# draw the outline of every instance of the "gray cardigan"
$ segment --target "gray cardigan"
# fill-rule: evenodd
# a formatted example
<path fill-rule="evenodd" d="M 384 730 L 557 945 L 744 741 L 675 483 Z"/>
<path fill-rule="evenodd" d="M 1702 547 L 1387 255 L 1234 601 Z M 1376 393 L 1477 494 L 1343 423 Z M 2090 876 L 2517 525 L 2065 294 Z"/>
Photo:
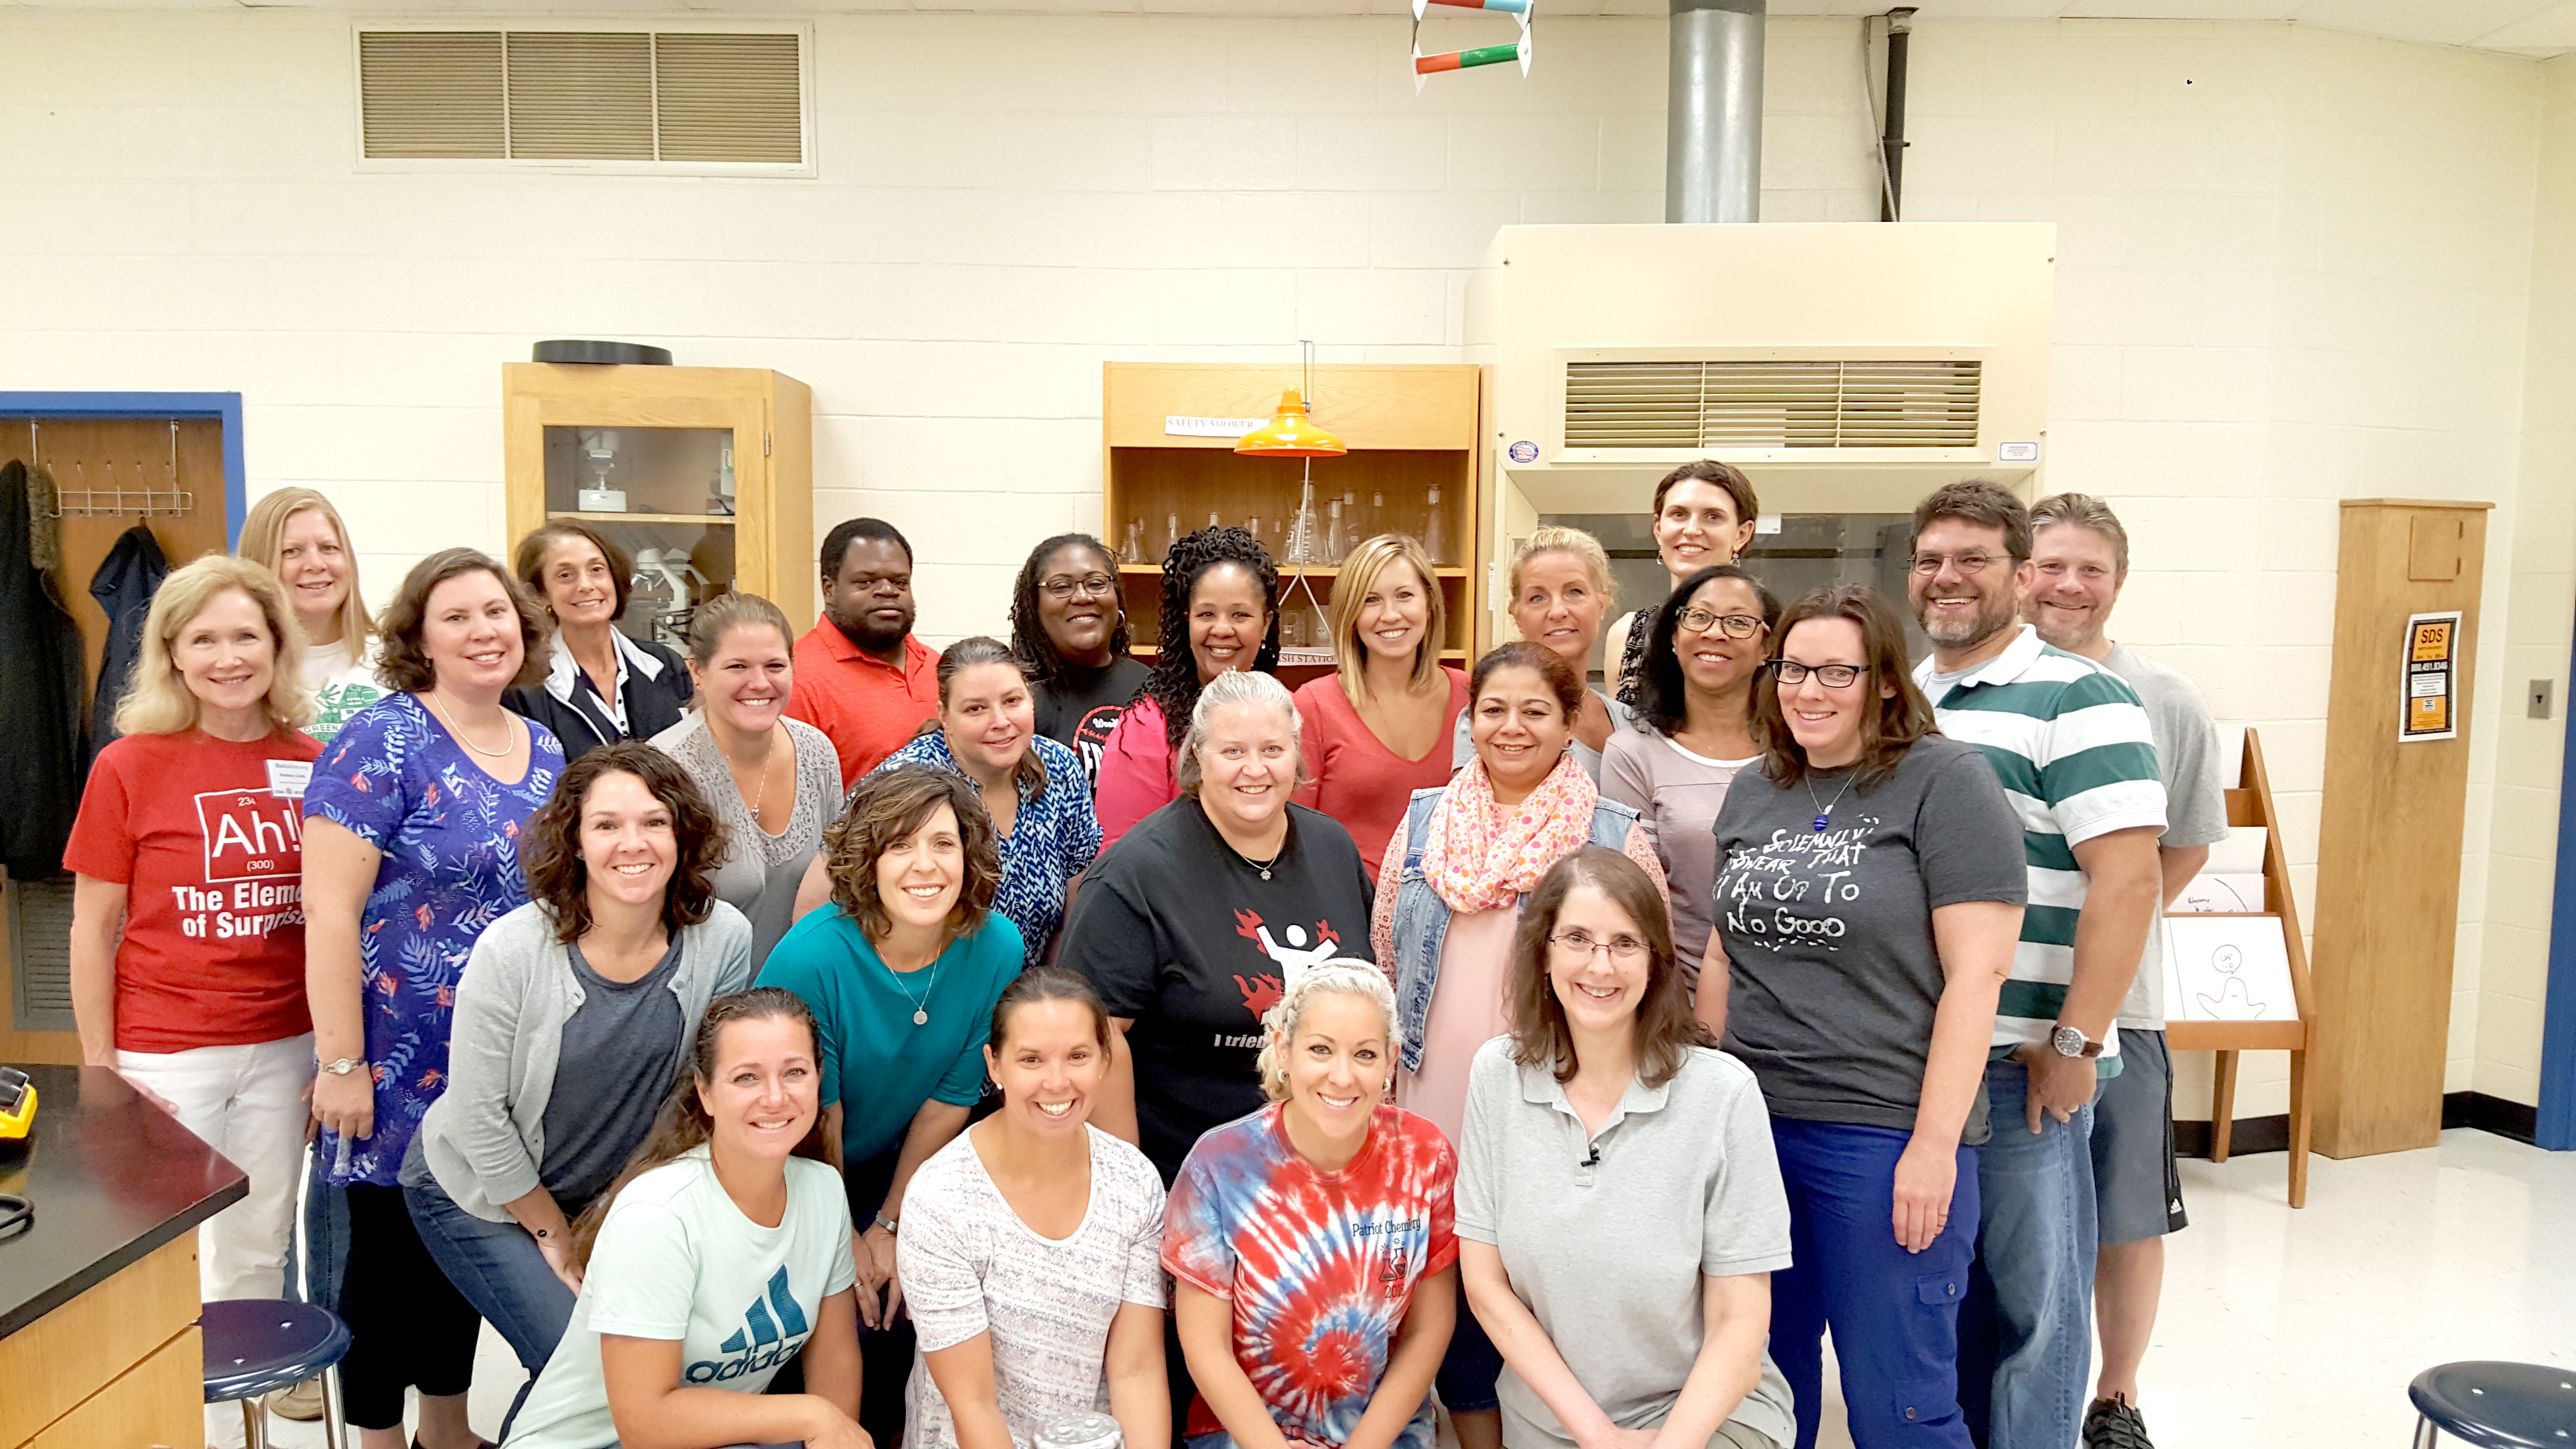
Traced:
<path fill-rule="evenodd" d="M 543 1118 L 558 1071 L 562 1028 L 585 998 L 565 945 L 555 939 L 552 922 L 540 905 L 529 903 L 504 914 L 479 936 L 455 991 L 447 1089 L 427 1111 L 418 1130 L 419 1151 L 438 1185 L 467 1213 L 494 1222 L 512 1221 L 504 1206 L 538 1187 L 545 1150 Z M 681 957 L 669 987 L 680 1000 L 685 1028 L 674 1048 L 675 1066 L 684 1071 L 698 1026 L 712 997 L 741 990 L 749 984 L 751 928 L 735 907 L 717 901 L 708 920 L 681 932 Z"/>

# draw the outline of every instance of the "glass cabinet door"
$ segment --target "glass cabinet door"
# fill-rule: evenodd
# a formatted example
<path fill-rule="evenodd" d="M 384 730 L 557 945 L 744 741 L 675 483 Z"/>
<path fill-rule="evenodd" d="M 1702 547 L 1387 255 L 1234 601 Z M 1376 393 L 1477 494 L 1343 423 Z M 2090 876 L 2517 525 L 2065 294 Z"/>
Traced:
<path fill-rule="evenodd" d="M 688 628 L 697 606 L 736 587 L 737 551 L 735 468 L 737 434 L 730 428 L 547 425 L 543 428 L 545 516 L 585 522 L 626 550 L 634 562 L 629 601 L 619 627 L 635 639 L 655 641 L 685 653 Z"/>

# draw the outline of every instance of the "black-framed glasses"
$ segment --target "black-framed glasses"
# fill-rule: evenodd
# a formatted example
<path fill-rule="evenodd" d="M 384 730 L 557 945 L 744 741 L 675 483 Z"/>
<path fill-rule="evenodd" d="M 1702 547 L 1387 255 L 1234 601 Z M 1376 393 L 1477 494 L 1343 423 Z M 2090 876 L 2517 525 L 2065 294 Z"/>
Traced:
<path fill-rule="evenodd" d="M 1914 554 L 1910 563 L 1912 573 L 1928 578 L 1938 575 L 1945 564 L 1953 565 L 1962 576 L 1974 576 L 1982 573 L 2006 556 L 1970 550 L 1955 554 Z"/>
<path fill-rule="evenodd" d="M 1841 664 L 1814 666 L 1786 659 L 1768 660 L 1768 666 L 1774 670 L 1781 684 L 1791 686 L 1802 684 L 1812 675 L 1825 687 L 1836 689 L 1849 687 L 1868 671 L 1866 667 Z"/>
<path fill-rule="evenodd" d="M 1647 950 L 1646 943 L 1632 936 L 1621 934 L 1605 940 L 1597 940 L 1585 931 L 1577 929 L 1548 936 L 1549 943 L 1558 955 L 1572 961 L 1588 961 L 1596 952 L 1606 951 L 1613 960 L 1623 964 L 1632 963 Z"/>
<path fill-rule="evenodd" d="M 1078 578 L 1054 577 L 1045 580 L 1038 586 L 1049 598 L 1063 601 L 1078 594 L 1088 597 L 1105 597 L 1114 591 L 1117 581 L 1105 574 L 1095 573 Z"/>
<path fill-rule="evenodd" d="M 1677 619 L 1681 626 L 1697 633 L 1707 633 L 1714 627 L 1726 637 L 1739 640 L 1752 638 L 1766 626 L 1759 616 L 1736 614 L 1723 615 L 1698 606 L 1684 608 Z"/>

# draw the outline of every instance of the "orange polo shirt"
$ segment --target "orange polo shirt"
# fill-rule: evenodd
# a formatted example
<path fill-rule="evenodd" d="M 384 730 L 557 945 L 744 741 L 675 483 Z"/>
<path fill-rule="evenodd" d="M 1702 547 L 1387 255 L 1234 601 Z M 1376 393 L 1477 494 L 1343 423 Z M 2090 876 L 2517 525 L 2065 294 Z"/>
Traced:
<path fill-rule="evenodd" d="M 814 725 L 832 740 L 839 758 L 844 791 L 905 743 L 937 709 L 937 654 L 915 636 L 906 635 L 901 670 L 863 651 L 826 617 L 794 644 L 795 681 L 786 714 Z"/>

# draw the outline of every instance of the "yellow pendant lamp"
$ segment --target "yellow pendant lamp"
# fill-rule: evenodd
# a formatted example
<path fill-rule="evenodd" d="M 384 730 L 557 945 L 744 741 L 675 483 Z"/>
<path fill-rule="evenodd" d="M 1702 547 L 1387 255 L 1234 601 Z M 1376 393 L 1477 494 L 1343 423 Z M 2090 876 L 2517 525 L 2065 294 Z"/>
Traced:
<path fill-rule="evenodd" d="M 1348 450 L 1339 437 L 1313 424 L 1305 397 L 1311 390 L 1312 357 L 1315 344 L 1309 339 L 1300 339 L 1305 353 L 1305 388 L 1291 387 L 1284 389 L 1278 409 L 1271 422 L 1242 436 L 1234 447 L 1237 454 L 1302 458 L 1344 456 Z"/>

